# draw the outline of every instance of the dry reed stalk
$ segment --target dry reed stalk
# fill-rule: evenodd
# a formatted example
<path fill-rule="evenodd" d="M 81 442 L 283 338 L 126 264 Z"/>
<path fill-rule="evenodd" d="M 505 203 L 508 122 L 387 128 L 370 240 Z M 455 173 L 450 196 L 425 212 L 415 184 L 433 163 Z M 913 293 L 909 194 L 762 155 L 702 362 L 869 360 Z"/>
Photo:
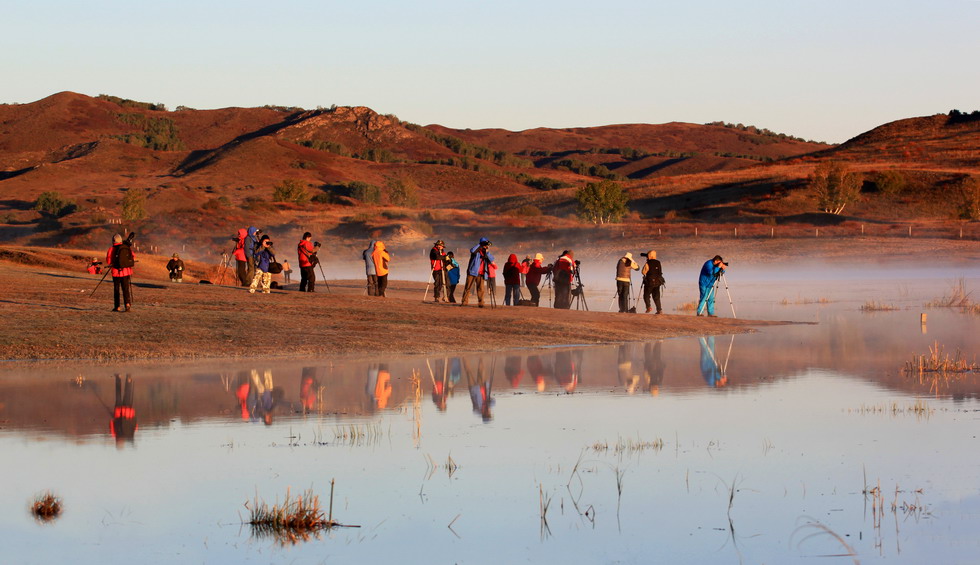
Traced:
<path fill-rule="evenodd" d="M 686 302 L 680 304 L 675 307 L 675 311 L 686 312 L 694 312 L 697 308 L 697 302 Z"/>
<path fill-rule="evenodd" d="M 957 307 L 966 309 L 970 308 L 974 305 L 971 298 L 972 291 L 966 291 L 965 286 L 965 280 L 962 278 L 953 281 L 950 294 L 926 303 L 925 307 L 942 307 L 953 308 Z"/>

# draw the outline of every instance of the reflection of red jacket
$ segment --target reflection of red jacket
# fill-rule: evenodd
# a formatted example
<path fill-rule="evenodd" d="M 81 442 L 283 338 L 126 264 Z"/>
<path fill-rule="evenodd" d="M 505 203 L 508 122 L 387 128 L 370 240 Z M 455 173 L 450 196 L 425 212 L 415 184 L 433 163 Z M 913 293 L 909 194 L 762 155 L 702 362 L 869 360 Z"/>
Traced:
<path fill-rule="evenodd" d="M 299 265 L 301 268 L 306 267 L 312 267 L 313 265 L 309 258 L 314 252 L 314 248 L 312 242 L 304 239 L 299 242 L 298 247 Z"/>
<path fill-rule="evenodd" d="M 111 268 L 111 277 L 117 278 L 134 275 L 132 267 L 127 267 L 121 269 Z M 106 257 L 106 264 L 110 266 L 113 265 L 113 256 L 116 251 L 116 247 L 124 244 L 121 243 L 117 243 L 108 249 Z M 136 260 L 135 252 L 133 252 L 133 259 Z"/>

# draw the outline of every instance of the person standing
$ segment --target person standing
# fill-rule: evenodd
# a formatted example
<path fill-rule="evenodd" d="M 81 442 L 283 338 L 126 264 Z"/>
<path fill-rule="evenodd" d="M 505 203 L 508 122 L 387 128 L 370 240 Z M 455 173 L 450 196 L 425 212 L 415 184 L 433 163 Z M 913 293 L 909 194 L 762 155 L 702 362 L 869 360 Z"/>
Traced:
<path fill-rule="evenodd" d="M 616 269 L 616 277 L 617 291 L 619 302 L 619 313 L 628 313 L 630 308 L 631 286 L 631 270 L 639 270 L 639 265 L 634 261 L 630 252 L 626 252 L 622 258 L 618 261 Z"/>
<path fill-rule="evenodd" d="M 525 273 L 524 266 L 518 260 L 516 254 L 510 254 L 506 263 L 503 269 L 503 274 L 505 286 L 505 296 L 504 305 L 512 305 L 517 306 L 520 298 L 521 275 Z"/>
<path fill-rule="evenodd" d="M 651 301 L 651 297 L 656 307 L 656 314 L 662 314 L 661 295 L 661 287 L 665 284 L 665 280 L 663 276 L 661 263 L 657 258 L 656 250 L 648 250 L 650 251 L 640 254 L 648 259 L 641 272 L 643 279 L 643 295 L 646 308 L 646 314 L 652 312 Z"/>
<path fill-rule="evenodd" d="M 238 230 L 237 236 L 232 238 L 236 243 L 233 253 L 236 263 L 236 273 L 241 287 L 247 287 L 251 280 L 248 276 L 248 259 L 245 252 L 245 242 L 248 236 L 248 232 L 246 228 L 242 228 Z"/>
<path fill-rule="evenodd" d="M 297 247 L 298 256 L 301 273 L 301 279 L 299 287 L 299 292 L 314 292 L 315 282 L 315 265 L 313 261 L 316 251 L 312 242 L 312 234 L 309 232 L 305 232 Z"/>
<path fill-rule="evenodd" d="M 552 273 L 555 290 L 555 297 L 554 308 L 559 309 L 570 309 L 572 301 L 571 290 L 571 286 L 574 275 L 574 255 L 572 250 L 565 250 L 554 265 Z"/>
<path fill-rule="evenodd" d="M 246 263 L 246 281 L 253 281 L 256 273 L 255 254 L 260 248 L 259 244 L 261 233 L 260 229 L 253 227 L 249 227 L 243 243 Z"/>
<path fill-rule="evenodd" d="M 377 290 L 378 288 L 377 272 L 373 256 L 376 240 L 371 240 L 367 248 L 362 253 L 362 258 L 365 264 L 366 275 L 367 283 L 366 282 L 368 296 L 377 296 L 378 294 Z"/>
<path fill-rule="evenodd" d="M 257 287 L 261 284 L 262 292 L 267 294 L 271 293 L 271 274 L 269 271 L 270 264 L 275 261 L 274 250 L 272 246 L 272 242 L 268 235 L 262 235 L 259 244 L 260 250 L 254 253 L 255 265 L 255 273 L 249 288 L 249 293 L 255 293 Z"/>
<path fill-rule="evenodd" d="M 486 238 L 481 238 L 478 244 L 470 250 L 471 256 L 468 264 L 466 280 L 463 293 L 460 304 L 465 307 L 468 302 L 470 292 L 475 285 L 478 302 L 478 306 L 482 308 L 484 304 L 485 279 L 489 278 L 489 266 L 494 260 L 493 254 L 489 252 L 489 247 L 493 244 Z"/>
<path fill-rule="evenodd" d="M 131 234 L 124 242 L 121 234 L 114 234 L 113 239 L 113 245 L 107 250 L 106 263 L 110 268 L 114 289 L 114 312 L 131 311 L 132 298 L 131 285 L 131 278 L 135 261 L 135 256 L 131 246 L 135 234 Z"/>
<path fill-rule="evenodd" d="M 182 274 L 185 268 L 184 263 L 180 258 L 178 254 L 174 253 L 171 259 L 166 266 L 169 272 L 170 281 L 178 283 L 182 283 Z"/>
<path fill-rule="evenodd" d="M 372 257 L 377 275 L 377 291 L 376 295 L 382 297 L 386 296 L 385 292 L 386 290 L 389 271 L 390 254 L 386 251 L 384 243 L 376 240 Z"/>
<path fill-rule="evenodd" d="M 720 255 L 716 255 L 711 259 L 705 262 L 700 272 L 699 279 L 699 286 L 700 296 L 696 315 L 701 316 L 705 311 L 708 317 L 715 317 L 715 291 L 713 287 L 716 281 L 724 272 L 726 265 Z"/>
<path fill-rule="evenodd" d="M 291 267 L 288 262 L 288 260 L 284 260 L 282 263 L 283 269 L 282 273 L 284 278 L 284 284 L 290 284 L 291 280 L 291 275 L 292 271 Z"/>
<path fill-rule="evenodd" d="M 460 266 L 454 257 L 454 253 L 451 251 L 447 253 L 445 267 L 445 271 L 447 276 L 448 286 L 447 294 L 449 303 L 456 303 L 455 296 L 454 294 L 460 279 Z"/>
<path fill-rule="evenodd" d="M 540 294 L 539 286 L 541 281 L 541 277 L 552 272 L 553 264 L 546 266 L 542 266 L 543 256 L 541 253 L 536 253 L 533 261 L 530 261 L 525 270 L 525 283 L 529 291 L 531 301 L 535 306 L 539 306 Z"/>
<path fill-rule="evenodd" d="M 445 265 L 446 260 L 445 245 L 442 239 L 436 241 L 429 254 L 430 265 L 432 273 L 434 302 L 449 302 L 444 295 L 444 290 L 447 283 Z"/>

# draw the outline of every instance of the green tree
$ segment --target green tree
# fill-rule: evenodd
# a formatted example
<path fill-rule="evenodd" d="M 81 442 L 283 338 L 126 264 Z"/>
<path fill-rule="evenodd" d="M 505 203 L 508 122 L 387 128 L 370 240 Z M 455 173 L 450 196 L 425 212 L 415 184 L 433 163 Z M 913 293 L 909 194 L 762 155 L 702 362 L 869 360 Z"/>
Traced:
<path fill-rule="evenodd" d="M 848 204 L 857 199 L 862 183 L 861 175 L 854 173 L 849 173 L 845 165 L 838 162 L 826 162 L 818 165 L 809 181 L 809 187 L 811 191 L 817 198 L 819 207 L 822 211 L 834 214 L 840 214 Z"/>
<path fill-rule="evenodd" d="M 77 207 L 75 203 L 69 200 L 64 199 L 60 193 L 56 191 L 47 191 L 38 196 L 34 204 L 33 209 L 50 215 L 54 217 L 60 217 L 75 211 Z"/>
<path fill-rule="evenodd" d="M 390 179 L 388 182 L 388 198 L 390 203 L 396 206 L 409 207 L 416 207 L 419 203 L 418 186 L 410 179 Z"/>
<path fill-rule="evenodd" d="M 361 181 L 352 181 L 347 184 L 349 191 L 350 197 L 365 203 L 376 204 L 380 204 L 382 194 L 380 188 L 374 185 Z"/>
<path fill-rule="evenodd" d="M 145 195 L 141 189 L 132 188 L 128 188 L 125 193 L 121 202 L 121 210 L 122 218 L 127 221 L 138 221 L 144 219 L 147 215 L 145 207 Z"/>
<path fill-rule="evenodd" d="M 885 194 L 897 194 L 903 191 L 907 185 L 907 181 L 905 175 L 898 171 L 892 170 L 886 170 L 875 174 L 873 181 L 878 191 Z"/>
<path fill-rule="evenodd" d="M 291 179 L 286 179 L 274 186 L 273 197 L 273 202 L 288 202 L 303 203 L 310 199 L 305 186 L 299 181 Z"/>
<path fill-rule="evenodd" d="M 603 224 L 609 222 L 615 222 L 623 218 L 628 212 L 628 197 L 619 184 L 608 180 L 604 180 L 597 183 L 590 183 L 576 192 L 576 199 L 578 203 L 578 216 L 584 220 L 597 224 Z"/>

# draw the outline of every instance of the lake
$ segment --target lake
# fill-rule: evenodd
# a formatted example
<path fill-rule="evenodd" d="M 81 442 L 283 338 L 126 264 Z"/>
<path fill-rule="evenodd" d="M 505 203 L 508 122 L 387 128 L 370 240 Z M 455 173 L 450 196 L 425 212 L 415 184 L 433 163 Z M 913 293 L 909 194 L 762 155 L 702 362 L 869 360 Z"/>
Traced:
<path fill-rule="evenodd" d="M 467 563 L 870 563 L 980 563 L 980 372 L 908 374 L 902 369 L 915 356 L 931 352 L 975 366 L 980 345 L 980 315 L 924 306 L 961 282 L 968 291 L 980 287 L 977 269 L 954 268 L 911 273 L 883 268 L 870 272 L 769 271 L 729 277 L 731 297 L 721 287 L 716 311 L 723 316 L 803 322 L 749 334 L 679 338 L 611 346 L 569 346 L 442 357 L 338 358 L 138 364 L 18 364 L 0 368 L 0 466 L 5 485 L 0 494 L 0 538 L 6 563 L 326 563 L 330 562 Z M 326 513 L 334 481 L 332 517 L 343 525 L 302 540 L 270 536 L 245 524 L 257 499 L 271 504 L 312 491 Z M 35 495 L 50 490 L 64 501 L 62 515 L 48 522 L 34 520 L 27 508 Z M 691 297 L 669 285 L 663 301 L 668 314 Z M 592 309 L 606 309 L 610 294 L 589 296 Z M 871 298 L 888 311 L 861 310 Z"/>

